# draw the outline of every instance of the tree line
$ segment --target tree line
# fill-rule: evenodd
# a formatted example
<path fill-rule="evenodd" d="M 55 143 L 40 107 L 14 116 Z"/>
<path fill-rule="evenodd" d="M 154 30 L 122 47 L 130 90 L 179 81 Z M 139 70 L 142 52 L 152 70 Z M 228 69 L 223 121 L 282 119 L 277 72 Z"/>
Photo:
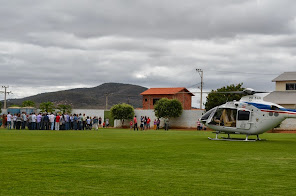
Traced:
<path fill-rule="evenodd" d="M 55 111 L 56 110 L 58 110 L 63 113 L 71 113 L 72 109 L 72 105 L 60 104 L 56 106 L 53 102 L 44 102 L 39 105 L 39 110 L 40 108 L 41 112 L 51 113 Z M 34 101 L 28 100 L 23 102 L 21 106 L 15 105 L 10 106 L 12 107 L 36 107 L 36 105 Z M 0 108 L 0 113 L 1 111 L 1 106 Z M 1 101 L 0 103 L 1 105 Z"/>

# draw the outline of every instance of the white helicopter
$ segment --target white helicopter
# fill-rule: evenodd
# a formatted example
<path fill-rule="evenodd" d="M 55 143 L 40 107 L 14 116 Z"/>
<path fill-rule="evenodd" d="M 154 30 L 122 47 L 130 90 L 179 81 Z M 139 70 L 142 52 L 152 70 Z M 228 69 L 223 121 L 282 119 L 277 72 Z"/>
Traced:
<path fill-rule="evenodd" d="M 265 92 L 257 92 L 252 89 L 248 88 L 243 91 L 236 92 L 224 92 L 227 93 L 240 93 L 246 95 L 239 100 L 241 101 L 232 101 L 216 107 L 210 110 L 204 114 L 201 118 L 201 122 L 211 129 L 215 130 L 216 136 L 215 138 L 208 138 L 211 140 L 244 141 L 256 141 L 261 140 L 258 135 L 272 129 L 277 126 L 283 121 L 287 118 L 296 118 L 296 110 L 288 109 L 274 103 L 264 101 L 261 93 L 267 93 Z M 246 139 L 235 138 L 231 138 L 229 134 L 246 134 Z M 251 139 L 247 138 L 251 135 L 256 135 L 258 139 Z M 219 134 L 228 134 L 228 137 L 218 137 Z"/>

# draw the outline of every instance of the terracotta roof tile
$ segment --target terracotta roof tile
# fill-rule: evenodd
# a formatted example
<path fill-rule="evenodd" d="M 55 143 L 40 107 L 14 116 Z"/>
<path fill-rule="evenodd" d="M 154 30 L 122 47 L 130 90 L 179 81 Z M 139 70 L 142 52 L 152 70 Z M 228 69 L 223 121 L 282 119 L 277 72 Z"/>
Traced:
<path fill-rule="evenodd" d="M 193 96 L 195 96 L 191 93 L 186 88 L 182 87 L 178 87 L 180 88 L 151 88 L 147 90 L 140 94 L 143 95 L 173 95 L 178 93 L 184 90 Z"/>

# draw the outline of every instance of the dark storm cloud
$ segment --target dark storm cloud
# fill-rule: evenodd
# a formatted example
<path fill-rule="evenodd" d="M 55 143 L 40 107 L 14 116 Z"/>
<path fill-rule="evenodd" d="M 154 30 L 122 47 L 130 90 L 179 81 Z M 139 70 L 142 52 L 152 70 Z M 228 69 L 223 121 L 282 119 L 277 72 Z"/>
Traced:
<path fill-rule="evenodd" d="M 175 0 L 122 0 L 87 0 L 83 1 L 57 0 L 46 1 L 28 0 L 8 1 L 0 0 L 0 51 L 1 85 L 8 84 L 18 92 L 12 96 L 19 97 L 49 91 L 61 90 L 69 88 L 95 86 L 105 82 L 119 82 L 137 84 L 149 87 L 181 86 L 190 87 L 198 85 L 200 78 L 195 69 L 200 68 L 204 70 L 204 76 L 205 88 L 210 89 L 220 88 L 224 85 L 243 83 L 247 87 L 256 88 L 260 90 L 272 90 L 274 85 L 270 80 L 285 71 L 295 71 L 296 49 L 295 45 L 296 19 L 295 13 L 296 5 L 295 0 L 224 0 L 207 0 L 202 1 L 190 0 L 179 1 Z"/>

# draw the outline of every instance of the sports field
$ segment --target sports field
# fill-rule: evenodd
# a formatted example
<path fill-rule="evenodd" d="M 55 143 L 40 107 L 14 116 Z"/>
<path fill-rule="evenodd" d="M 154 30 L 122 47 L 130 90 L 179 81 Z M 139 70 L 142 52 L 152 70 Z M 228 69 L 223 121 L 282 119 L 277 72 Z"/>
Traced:
<path fill-rule="evenodd" d="M 258 142 L 245 142 L 211 141 L 206 138 L 215 135 L 210 132 L 184 131 L 153 131 L 137 132 L 121 129 L 101 129 L 97 131 L 9 131 L 5 129 L 0 129 L 0 195 L 115 195 L 296 195 L 296 134 L 284 134 L 266 133 L 260 136 L 269 140 Z"/>

